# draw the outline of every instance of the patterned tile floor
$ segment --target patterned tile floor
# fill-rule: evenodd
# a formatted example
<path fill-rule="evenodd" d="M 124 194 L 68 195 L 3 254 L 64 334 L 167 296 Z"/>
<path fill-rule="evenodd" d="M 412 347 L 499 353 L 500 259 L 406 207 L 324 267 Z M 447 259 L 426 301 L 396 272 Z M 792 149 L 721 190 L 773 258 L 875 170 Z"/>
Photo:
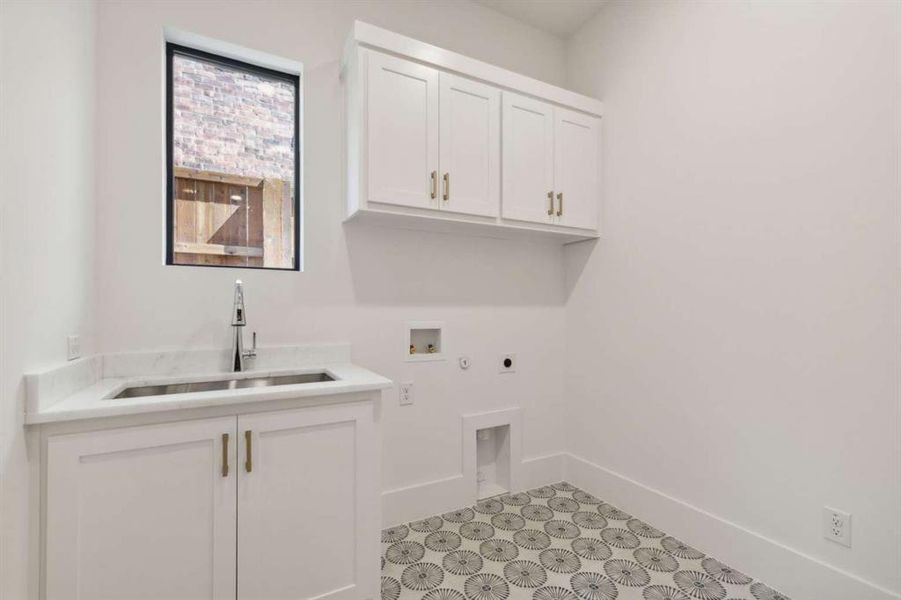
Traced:
<path fill-rule="evenodd" d="M 382 600 L 790 600 L 783 595 L 599 499 L 564 482 L 520 493 L 509 494 L 482 501 L 473 506 L 382 531 Z"/>

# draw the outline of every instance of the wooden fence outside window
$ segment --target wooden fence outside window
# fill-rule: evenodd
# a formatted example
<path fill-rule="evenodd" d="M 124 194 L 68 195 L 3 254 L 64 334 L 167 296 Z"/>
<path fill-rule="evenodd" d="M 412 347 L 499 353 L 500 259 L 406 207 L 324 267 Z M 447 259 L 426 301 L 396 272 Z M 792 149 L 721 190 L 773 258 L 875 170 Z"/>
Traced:
<path fill-rule="evenodd" d="M 175 264 L 199 264 L 233 266 L 246 266 L 289 269 L 293 267 L 294 247 L 294 205 L 290 182 L 278 179 L 239 176 L 222 173 L 175 167 L 175 199 L 173 260 Z"/>

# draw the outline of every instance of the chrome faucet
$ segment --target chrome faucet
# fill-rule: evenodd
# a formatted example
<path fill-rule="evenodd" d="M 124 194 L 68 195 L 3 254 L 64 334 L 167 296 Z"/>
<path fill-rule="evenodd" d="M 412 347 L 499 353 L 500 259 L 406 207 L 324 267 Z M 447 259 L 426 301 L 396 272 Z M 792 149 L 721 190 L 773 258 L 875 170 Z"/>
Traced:
<path fill-rule="evenodd" d="M 256 337 L 256 332 L 253 332 L 253 345 L 251 350 L 245 351 L 243 343 L 243 329 L 246 325 L 246 314 L 244 301 L 243 286 L 241 280 L 236 280 L 235 285 L 233 314 L 231 325 L 233 329 L 233 341 L 231 355 L 231 370 L 234 372 L 241 372 L 245 370 L 245 359 L 256 357 L 257 342 Z"/>

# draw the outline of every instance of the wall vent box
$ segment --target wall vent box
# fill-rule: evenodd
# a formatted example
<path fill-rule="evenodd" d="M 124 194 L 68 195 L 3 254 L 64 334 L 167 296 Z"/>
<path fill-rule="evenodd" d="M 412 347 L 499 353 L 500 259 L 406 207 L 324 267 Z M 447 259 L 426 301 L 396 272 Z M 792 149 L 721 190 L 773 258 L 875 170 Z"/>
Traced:
<path fill-rule="evenodd" d="M 462 415 L 463 485 L 470 504 L 497 495 L 521 490 L 523 481 L 522 476 L 522 410 L 519 406 L 485 412 Z"/>
<path fill-rule="evenodd" d="M 406 334 L 407 346 L 405 350 L 405 357 L 407 361 L 429 361 L 444 360 L 444 323 L 432 321 L 426 322 L 409 322 L 406 326 Z"/>
<path fill-rule="evenodd" d="M 501 425 L 476 430 L 477 496 L 479 500 L 506 493 L 511 491 L 511 480 L 510 425 Z"/>

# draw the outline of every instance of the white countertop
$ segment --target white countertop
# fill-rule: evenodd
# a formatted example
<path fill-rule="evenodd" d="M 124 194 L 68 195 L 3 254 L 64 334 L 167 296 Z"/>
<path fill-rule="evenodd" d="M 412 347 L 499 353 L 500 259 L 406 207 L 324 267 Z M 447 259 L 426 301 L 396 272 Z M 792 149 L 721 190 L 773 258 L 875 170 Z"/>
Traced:
<path fill-rule="evenodd" d="M 35 413 L 26 414 L 26 425 L 177 410 L 251 403 L 379 390 L 391 387 L 392 381 L 361 367 L 346 363 L 312 368 L 270 371 L 247 371 L 240 373 L 211 373 L 174 377 L 160 377 L 106 378 L 57 402 L 53 406 Z M 127 387 L 165 384 L 169 383 L 286 375 L 326 371 L 335 381 L 320 382 L 252 388 L 221 390 L 116 399 L 112 397 Z"/>
<path fill-rule="evenodd" d="M 97 358 L 87 359 L 83 366 L 67 367 L 27 376 L 30 398 L 25 420 L 29 425 L 160 412 L 327 396 L 381 390 L 393 386 L 391 380 L 350 362 L 318 362 L 314 356 L 307 356 L 293 368 L 287 366 L 284 361 L 268 361 L 270 368 L 250 369 L 240 373 L 225 372 L 214 368 L 190 372 L 160 373 L 141 375 L 124 373 L 120 376 L 106 376 L 106 372 L 112 371 L 119 375 L 120 368 L 97 367 Z M 115 399 L 115 395 L 127 387 L 133 387 L 176 383 L 289 375 L 326 371 L 335 381 L 328 381 L 252 388 L 232 389 Z M 349 358 L 348 353 L 327 352 L 322 355 L 322 359 Z M 93 380 L 85 372 L 95 373 Z M 141 355 L 131 355 L 130 360 Z"/>

